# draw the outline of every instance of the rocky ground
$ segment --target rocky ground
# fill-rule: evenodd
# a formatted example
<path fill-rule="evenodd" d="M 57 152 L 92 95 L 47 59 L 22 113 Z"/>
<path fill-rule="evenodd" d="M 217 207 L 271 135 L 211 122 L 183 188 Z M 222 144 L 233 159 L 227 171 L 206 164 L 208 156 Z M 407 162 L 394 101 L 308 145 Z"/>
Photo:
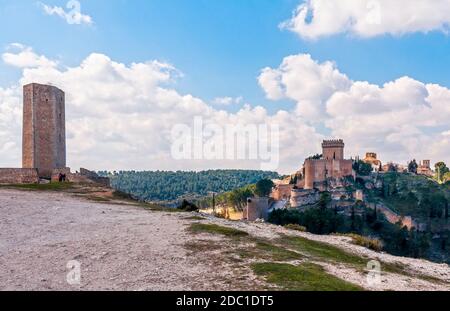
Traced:
<path fill-rule="evenodd" d="M 188 229 L 194 223 L 215 224 L 248 232 L 253 237 L 269 241 L 286 235 L 301 236 L 312 240 L 330 243 L 368 260 L 375 259 L 388 263 L 396 263 L 408 269 L 409 274 L 383 273 L 381 281 L 374 285 L 367 284 L 367 273 L 349 266 L 327 261 L 314 262 L 324 268 L 327 273 L 370 290 L 450 290 L 450 269 L 448 265 L 441 265 L 422 260 L 403 258 L 374 252 L 350 243 L 349 238 L 330 236 L 317 236 L 260 223 L 232 222 L 207 216 L 153 209 L 138 204 L 115 199 L 103 198 L 96 192 L 81 195 L 75 191 L 37 191 L 0 188 L 0 290 L 258 290 L 277 287 L 254 274 L 248 262 L 239 258 L 234 252 L 237 241 L 230 242 L 226 236 L 204 233 L 194 234 Z M 73 261 L 80 264 L 80 284 L 68 283 L 67 276 L 73 276 Z"/>

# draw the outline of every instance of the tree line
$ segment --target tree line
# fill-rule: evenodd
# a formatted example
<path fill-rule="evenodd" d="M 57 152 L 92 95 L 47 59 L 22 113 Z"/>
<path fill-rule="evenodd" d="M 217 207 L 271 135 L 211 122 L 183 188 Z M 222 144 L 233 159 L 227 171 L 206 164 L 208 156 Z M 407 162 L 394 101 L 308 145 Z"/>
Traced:
<path fill-rule="evenodd" d="M 280 178 L 279 174 L 275 172 L 252 170 L 209 170 L 200 172 L 186 171 L 178 171 L 174 172 L 164 171 L 116 171 L 112 172 L 104 171 L 99 172 L 99 176 L 109 177 L 113 188 L 132 195 L 135 197 L 145 201 L 173 201 L 189 195 L 202 196 L 208 196 L 212 192 L 220 194 L 244 187 L 250 184 L 255 184 L 260 180 Z"/>

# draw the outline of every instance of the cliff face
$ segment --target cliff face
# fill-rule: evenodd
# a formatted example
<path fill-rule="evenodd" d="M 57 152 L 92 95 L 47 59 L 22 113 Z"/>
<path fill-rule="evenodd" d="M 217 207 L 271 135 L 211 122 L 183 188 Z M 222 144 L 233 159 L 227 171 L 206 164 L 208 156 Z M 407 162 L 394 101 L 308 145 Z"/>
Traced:
<path fill-rule="evenodd" d="M 108 188 L 96 188 L 72 189 L 68 186 L 57 191 L 29 191 L 0 188 L 0 219 L 3 241 L 0 246 L 3 263 L 0 267 L 0 289 L 65 290 L 69 289 L 92 290 L 250 290 L 274 288 L 283 289 L 308 289 L 353 290 L 363 288 L 373 290 L 449 290 L 450 270 L 449 265 L 441 265 L 422 260 L 397 257 L 372 251 L 352 244 L 350 238 L 335 236 L 317 236 L 263 223 L 235 222 L 199 214 L 182 213 L 136 202 L 116 195 Z M 80 263 L 81 281 L 77 284 L 67 283 L 68 263 Z M 381 271 L 376 282 L 370 282 L 368 278 L 375 275 L 364 272 L 367 267 L 372 267 L 379 262 Z M 268 272 L 277 274 L 277 278 L 266 279 Z M 285 279 L 295 275 L 296 281 Z"/>

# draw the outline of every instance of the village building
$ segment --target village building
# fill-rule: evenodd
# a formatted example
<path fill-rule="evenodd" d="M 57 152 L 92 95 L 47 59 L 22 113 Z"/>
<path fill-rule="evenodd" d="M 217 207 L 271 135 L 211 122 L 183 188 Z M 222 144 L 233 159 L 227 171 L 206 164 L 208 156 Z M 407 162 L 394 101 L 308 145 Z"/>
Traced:
<path fill-rule="evenodd" d="M 373 171 L 377 172 L 382 170 L 382 163 L 381 161 L 377 159 L 377 153 L 372 152 L 368 152 L 365 157 L 363 161 L 364 163 L 369 164 L 372 166 Z"/>
<path fill-rule="evenodd" d="M 432 169 L 431 168 L 431 161 L 429 160 L 425 160 L 421 161 L 417 169 L 417 174 L 422 175 L 428 176 L 429 177 L 433 177 L 434 175 L 434 173 Z"/>

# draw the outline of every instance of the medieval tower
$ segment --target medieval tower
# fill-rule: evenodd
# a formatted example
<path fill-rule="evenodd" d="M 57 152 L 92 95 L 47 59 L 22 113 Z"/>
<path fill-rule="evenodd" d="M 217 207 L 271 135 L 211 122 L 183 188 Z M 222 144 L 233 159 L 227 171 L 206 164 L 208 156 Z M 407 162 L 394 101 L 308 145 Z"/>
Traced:
<path fill-rule="evenodd" d="M 355 174 L 353 170 L 353 160 L 346 160 L 344 156 L 344 149 L 345 145 L 343 139 L 338 140 L 324 140 L 322 144 L 322 155 L 320 159 L 315 159 L 311 158 L 306 160 L 304 164 L 303 173 L 304 179 L 299 181 L 297 185 L 299 188 L 310 189 L 318 188 L 321 189 L 326 189 L 326 184 L 329 179 L 340 180 L 346 177 L 352 176 L 355 177 Z"/>
<path fill-rule="evenodd" d="M 24 86 L 23 91 L 23 131 L 22 164 L 23 168 L 37 168 L 40 178 L 50 178 L 52 174 L 53 169 L 66 167 L 65 117 L 65 93 L 61 90 L 53 86 L 32 83 Z"/>
<path fill-rule="evenodd" d="M 345 145 L 343 141 L 344 140 L 324 140 L 322 144 L 323 154 L 323 158 L 326 160 L 343 160 L 344 158 L 344 149 Z"/>

